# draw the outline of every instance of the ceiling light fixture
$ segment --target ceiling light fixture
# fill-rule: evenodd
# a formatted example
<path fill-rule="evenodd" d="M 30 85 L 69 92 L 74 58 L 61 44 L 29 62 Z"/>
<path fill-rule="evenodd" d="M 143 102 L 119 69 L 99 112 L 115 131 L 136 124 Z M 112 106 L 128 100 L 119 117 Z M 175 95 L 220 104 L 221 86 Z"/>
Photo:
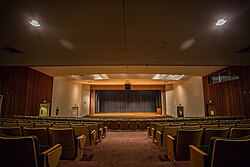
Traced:
<path fill-rule="evenodd" d="M 179 75 L 165 74 L 157 74 L 151 79 L 158 80 L 180 80 L 186 75 Z"/>
<path fill-rule="evenodd" d="M 36 27 L 40 27 L 40 23 L 36 20 L 30 20 L 29 22 L 32 26 Z"/>
<path fill-rule="evenodd" d="M 221 19 L 217 20 L 218 21 L 214 24 L 217 26 L 221 26 L 223 25 L 228 21 L 226 19 Z"/>
<path fill-rule="evenodd" d="M 108 75 L 106 74 L 94 74 L 93 77 L 94 75 L 94 80 L 100 80 L 109 79 Z"/>

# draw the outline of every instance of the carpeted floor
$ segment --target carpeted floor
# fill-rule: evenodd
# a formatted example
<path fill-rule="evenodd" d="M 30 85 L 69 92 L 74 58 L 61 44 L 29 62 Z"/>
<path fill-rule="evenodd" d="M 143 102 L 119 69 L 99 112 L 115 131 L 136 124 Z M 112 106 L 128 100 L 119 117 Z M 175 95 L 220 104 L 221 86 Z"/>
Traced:
<path fill-rule="evenodd" d="M 159 151 L 156 145 L 152 143 L 152 142 L 147 136 L 147 132 L 135 131 L 118 131 L 116 132 L 108 132 L 107 136 L 102 142 L 98 144 L 92 152 L 91 156 L 83 161 L 78 161 L 80 162 L 61 160 L 60 159 L 58 167 L 76 167 L 80 166 L 95 167 L 151 167 L 170 167 L 174 166 L 183 167 L 188 167 L 190 166 L 189 162 L 176 162 L 174 163 L 160 157 L 165 157 L 164 152 Z"/>

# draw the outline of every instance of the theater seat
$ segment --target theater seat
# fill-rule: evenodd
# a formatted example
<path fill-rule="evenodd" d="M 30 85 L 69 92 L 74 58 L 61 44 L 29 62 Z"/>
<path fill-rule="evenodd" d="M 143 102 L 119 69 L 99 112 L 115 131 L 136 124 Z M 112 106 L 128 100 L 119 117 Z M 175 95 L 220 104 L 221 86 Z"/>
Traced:
<path fill-rule="evenodd" d="M 0 127 L 0 134 L 3 134 L 11 136 L 22 136 L 22 132 L 21 127 Z"/>
<path fill-rule="evenodd" d="M 0 135 L 0 166 L 3 167 L 16 167 L 20 166 L 27 167 L 56 167 L 58 163 L 60 156 L 61 156 L 62 148 L 59 144 L 57 144 L 41 153 L 39 151 L 37 143 L 34 137 L 30 136 L 21 137 L 19 136 L 6 136 Z"/>
<path fill-rule="evenodd" d="M 231 128 L 230 134 L 230 138 L 234 138 L 243 137 L 250 135 L 250 128 Z"/>
<path fill-rule="evenodd" d="M 213 137 L 228 137 L 229 135 L 230 129 L 228 128 L 208 128 L 204 129 L 204 134 L 203 145 L 208 145 L 210 141 L 210 138 Z"/>
<path fill-rule="evenodd" d="M 80 161 L 83 157 L 83 149 L 85 144 L 86 138 L 87 137 L 83 135 L 76 137 L 72 128 L 49 128 L 49 130 L 50 144 L 54 145 L 55 144 L 59 144 L 63 147 L 61 159 L 66 160 L 73 160 Z"/>
<path fill-rule="evenodd" d="M 23 130 L 23 135 L 25 136 L 29 136 L 33 135 L 38 137 L 39 143 L 39 144 L 44 145 L 49 145 L 49 141 L 47 129 L 45 128 L 32 128 L 24 127 Z"/>
<path fill-rule="evenodd" d="M 168 158 L 172 161 L 176 160 L 177 161 L 186 161 L 190 160 L 189 147 L 189 145 L 194 145 L 199 146 L 201 143 L 202 139 L 203 129 L 179 129 L 177 133 L 177 134 L 176 138 L 173 137 L 169 135 L 167 137 L 168 156 Z"/>
<path fill-rule="evenodd" d="M 206 150 L 202 147 L 199 148 L 193 145 L 190 145 L 190 153 L 191 167 L 234 167 L 238 166 L 245 167 L 249 167 L 250 165 L 250 151 L 249 153 L 250 147 L 250 136 L 246 136 L 248 137 L 240 138 L 236 138 L 232 139 L 228 138 L 213 137 L 210 142 L 210 146 Z"/>

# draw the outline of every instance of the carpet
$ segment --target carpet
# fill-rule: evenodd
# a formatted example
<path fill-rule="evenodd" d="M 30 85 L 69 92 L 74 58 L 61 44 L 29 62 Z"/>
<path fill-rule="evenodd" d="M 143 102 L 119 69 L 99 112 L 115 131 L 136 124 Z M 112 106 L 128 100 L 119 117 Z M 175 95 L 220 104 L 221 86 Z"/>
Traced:
<path fill-rule="evenodd" d="M 118 132 L 108 132 L 107 137 L 100 143 L 94 148 L 90 154 L 90 158 L 85 158 L 88 160 L 83 160 L 78 162 L 72 161 L 60 160 L 58 166 L 61 167 L 78 167 L 82 166 L 95 167 L 118 167 L 116 166 L 123 167 L 170 167 L 172 166 L 187 167 L 191 166 L 189 162 L 175 162 L 175 163 L 159 158 L 165 156 L 152 141 L 147 136 L 147 132 L 143 131 L 122 131 Z"/>

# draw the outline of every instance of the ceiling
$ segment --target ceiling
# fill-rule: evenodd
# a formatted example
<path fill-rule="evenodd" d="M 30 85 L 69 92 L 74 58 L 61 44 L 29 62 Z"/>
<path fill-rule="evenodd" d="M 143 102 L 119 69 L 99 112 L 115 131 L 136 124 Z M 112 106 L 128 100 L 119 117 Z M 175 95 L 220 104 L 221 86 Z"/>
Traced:
<path fill-rule="evenodd" d="M 224 66 L 54 66 L 52 67 L 31 67 L 34 69 L 48 75 L 55 77 L 65 77 L 67 80 L 83 84 L 99 85 L 120 84 L 128 83 L 140 85 L 161 85 L 170 84 L 187 80 L 192 76 L 199 77 L 204 76 L 219 70 L 226 67 Z M 165 74 L 186 75 L 182 79 L 178 81 L 174 80 L 158 79 L 152 79 L 156 74 Z M 95 79 L 94 74 L 107 74 L 109 78 L 104 80 Z"/>
<path fill-rule="evenodd" d="M 192 67 L 195 72 L 190 75 L 201 76 L 213 72 L 225 66 L 250 65 L 250 52 L 250 0 L 211 0 L 207 1 L 195 0 L 184 1 L 166 0 L 55 0 L 21 0 L 0 0 L 0 66 L 30 66 L 43 72 L 49 69 L 53 71 L 46 73 L 55 76 L 65 76 L 78 73 L 79 67 L 86 69 L 92 73 L 101 73 L 97 71 L 110 69 L 109 74 L 125 73 L 144 74 L 150 74 L 174 72 L 183 74 Z M 217 27 L 213 24 L 220 18 L 224 18 L 228 20 L 225 26 Z M 40 21 L 41 27 L 33 27 L 28 23 L 32 18 Z M 208 67 L 208 71 L 196 74 L 200 67 Z M 148 67 L 156 69 L 148 73 Z M 71 70 L 62 72 L 64 67 Z M 138 71 L 132 71 L 135 67 Z M 117 66 L 121 69 L 116 71 Z M 127 67 L 131 68 L 126 71 Z"/>

